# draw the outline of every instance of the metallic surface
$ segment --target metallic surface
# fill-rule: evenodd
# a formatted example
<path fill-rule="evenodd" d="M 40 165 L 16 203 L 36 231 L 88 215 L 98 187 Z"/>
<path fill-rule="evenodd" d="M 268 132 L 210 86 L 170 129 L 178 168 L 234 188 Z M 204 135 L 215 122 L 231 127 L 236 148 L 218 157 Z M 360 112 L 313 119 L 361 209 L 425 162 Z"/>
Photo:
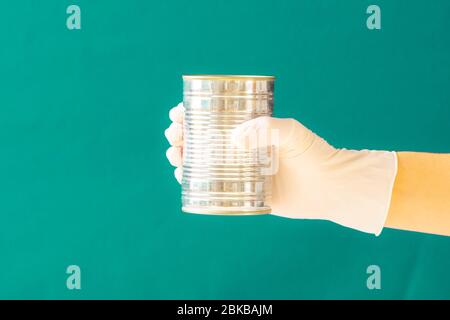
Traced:
<path fill-rule="evenodd" d="M 230 138 L 231 131 L 238 125 L 246 121 L 259 116 L 272 116 L 273 105 L 274 78 L 269 76 L 236 76 L 214 75 L 198 75 L 194 76 L 183 76 L 185 116 L 184 128 L 183 165 L 182 194 L 182 210 L 191 213 L 237 215 L 270 213 L 271 176 L 262 174 L 262 169 L 267 163 L 267 157 L 256 151 L 247 151 L 240 149 L 233 144 Z"/>

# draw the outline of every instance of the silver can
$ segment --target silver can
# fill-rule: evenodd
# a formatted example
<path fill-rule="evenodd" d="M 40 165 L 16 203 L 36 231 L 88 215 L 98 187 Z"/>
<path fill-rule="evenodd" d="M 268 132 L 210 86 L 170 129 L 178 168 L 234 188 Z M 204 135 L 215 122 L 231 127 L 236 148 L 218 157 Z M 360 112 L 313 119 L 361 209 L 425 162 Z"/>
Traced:
<path fill-rule="evenodd" d="M 184 87 L 183 94 L 183 101 L 185 109 L 183 159 L 182 198 L 182 211 L 191 213 L 237 215 L 270 213 L 271 184 L 272 176 L 264 171 L 272 155 L 269 150 L 239 148 L 231 141 L 231 133 L 234 128 L 246 121 L 261 116 L 271 116 L 273 109 L 274 76 L 198 75 L 184 75 L 183 80 Z"/>

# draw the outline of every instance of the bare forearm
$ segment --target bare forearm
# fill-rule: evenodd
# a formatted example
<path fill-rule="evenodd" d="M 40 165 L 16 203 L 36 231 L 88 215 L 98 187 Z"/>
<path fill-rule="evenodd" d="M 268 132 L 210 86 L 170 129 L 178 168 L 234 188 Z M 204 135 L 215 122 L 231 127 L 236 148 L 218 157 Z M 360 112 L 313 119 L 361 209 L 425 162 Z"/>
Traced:
<path fill-rule="evenodd" d="M 391 204 L 387 220 L 385 226 L 392 228 L 444 235 L 450 236 L 450 154 L 417 153 L 415 152 L 398 152 L 398 171 L 392 196 Z"/>

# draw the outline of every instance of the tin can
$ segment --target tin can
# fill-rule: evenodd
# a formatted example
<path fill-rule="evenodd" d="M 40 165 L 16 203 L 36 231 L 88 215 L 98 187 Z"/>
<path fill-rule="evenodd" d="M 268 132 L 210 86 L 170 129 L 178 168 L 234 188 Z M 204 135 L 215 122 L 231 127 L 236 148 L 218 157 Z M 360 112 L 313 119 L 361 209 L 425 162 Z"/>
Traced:
<path fill-rule="evenodd" d="M 274 77 L 270 76 L 205 75 L 184 75 L 183 80 L 183 101 L 185 109 L 183 159 L 182 198 L 182 211 L 192 213 L 234 215 L 257 214 L 271 213 L 270 203 L 272 176 L 263 172 L 271 156 L 270 152 L 262 152 L 258 149 L 242 149 L 235 145 L 231 139 L 232 130 L 240 124 L 248 120 L 261 116 L 271 116 L 273 111 Z"/>

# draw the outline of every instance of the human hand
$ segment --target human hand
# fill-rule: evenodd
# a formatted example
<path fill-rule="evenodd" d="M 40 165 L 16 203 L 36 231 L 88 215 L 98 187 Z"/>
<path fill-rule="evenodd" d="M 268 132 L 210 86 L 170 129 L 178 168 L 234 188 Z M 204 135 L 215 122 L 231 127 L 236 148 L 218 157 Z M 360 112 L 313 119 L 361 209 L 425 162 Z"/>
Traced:
<path fill-rule="evenodd" d="M 336 148 L 294 119 L 282 119 L 270 117 L 259 117 L 239 125 L 233 132 L 233 141 L 243 148 L 251 148 L 248 142 L 251 135 L 264 134 L 271 131 L 276 131 L 279 138 L 275 146 L 278 150 L 278 169 L 273 178 L 271 207 L 272 214 L 291 218 L 314 219 L 323 219 L 366 232 L 379 234 L 383 227 L 388 211 L 397 168 L 397 161 L 395 153 L 386 151 L 350 150 Z M 183 140 L 183 128 L 184 108 L 181 102 L 169 112 L 173 124 L 164 132 L 171 146 L 166 153 L 170 163 L 175 166 L 175 177 L 180 183 L 182 178 Z M 267 139 L 266 143 L 275 143 Z"/>

